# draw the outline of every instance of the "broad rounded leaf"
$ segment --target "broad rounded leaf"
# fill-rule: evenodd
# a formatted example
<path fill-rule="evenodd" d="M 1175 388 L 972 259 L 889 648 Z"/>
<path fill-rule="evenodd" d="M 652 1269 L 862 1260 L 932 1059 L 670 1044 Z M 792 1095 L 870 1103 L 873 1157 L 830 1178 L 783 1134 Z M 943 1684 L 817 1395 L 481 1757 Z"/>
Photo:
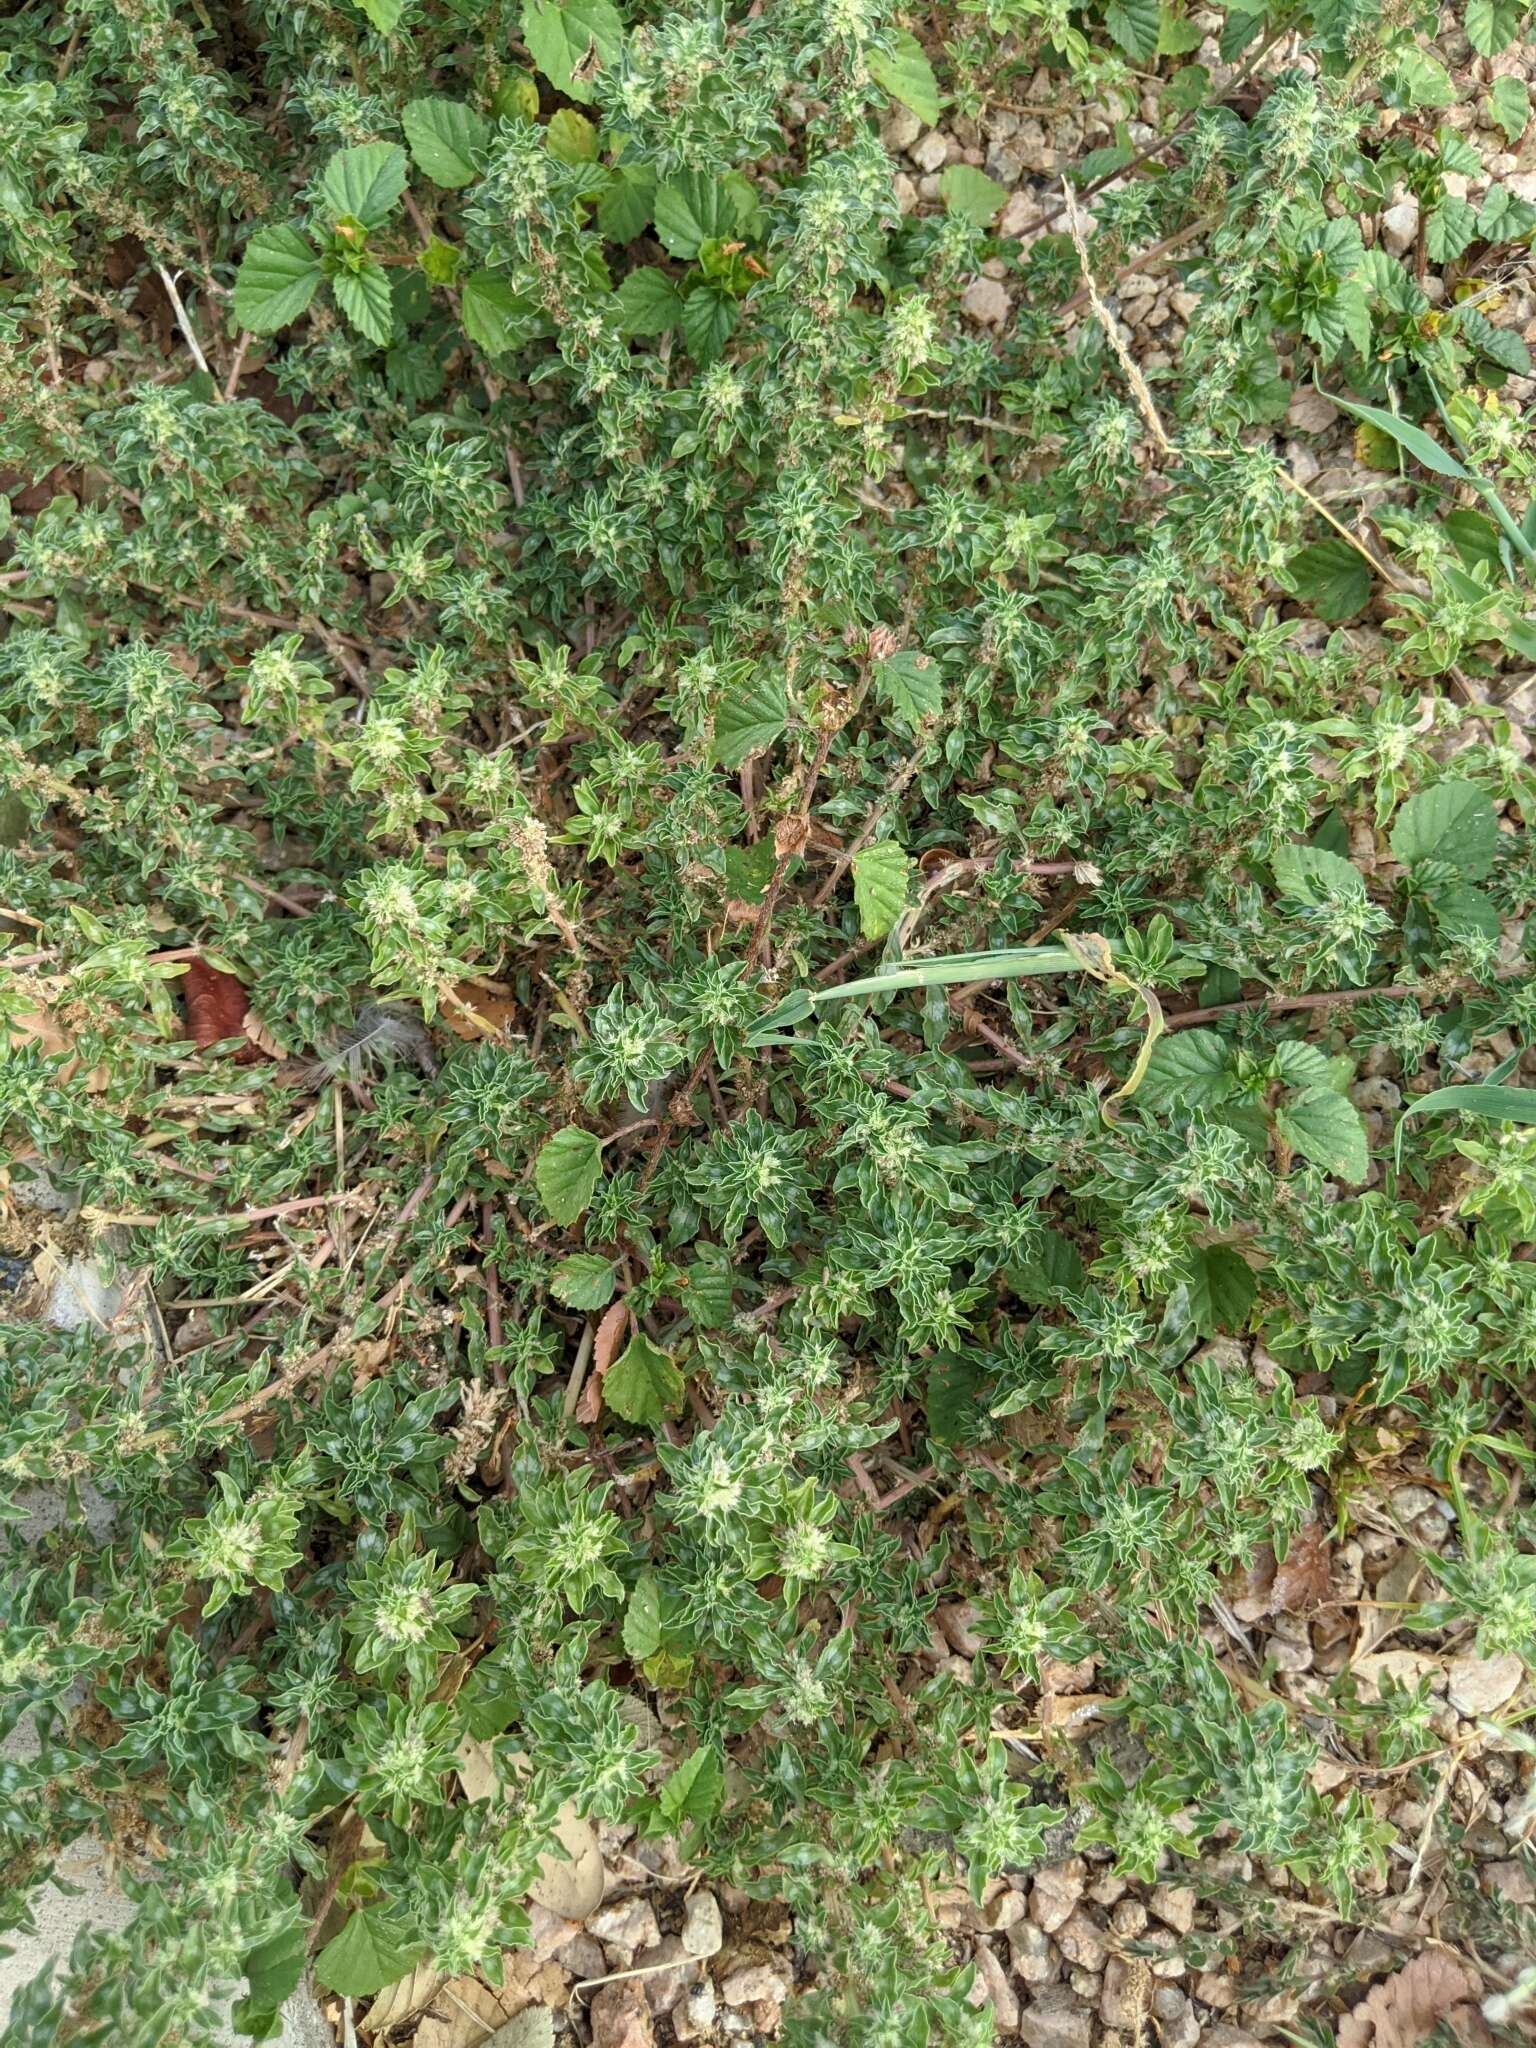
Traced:
<path fill-rule="evenodd" d="M 988 226 L 1009 196 L 1006 188 L 973 166 L 961 163 L 949 166 L 940 177 L 940 192 L 947 210 L 981 227 Z"/>
<path fill-rule="evenodd" d="M 384 344 L 390 340 L 394 325 L 394 314 L 388 276 L 380 266 L 371 262 L 357 273 L 341 272 L 332 279 L 332 288 L 338 304 L 353 326 L 375 343 Z"/>
<path fill-rule="evenodd" d="M 705 241 L 730 238 L 739 225 L 739 194 L 726 180 L 704 172 L 689 172 L 657 187 L 654 204 L 654 218 L 658 236 L 669 253 L 681 259 L 694 259 Z"/>
<path fill-rule="evenodd" d="M 611 1300 L 615 1285 L 615 1272 L 610 1260 L 597 1253 L 577 1253 L 562 1261 L 550 1278 L 550 1292 L 566 1306 L 580 1310 L 591 1310 L 603 1307 Z"/>
<path fill-rule="evenodd" d="M 466 279 L 461 297 L 461 318 L 466 339 L 490 354 L 502 353 L 520 345 L 527 335 L 536 312 L 530 301 L 517 293 L 505 279 L 486 271 L 476 271 Z"/>
<path fill-rule="evenodd" d="M 658 335 L 679 324 L 683 309 L 683 298 L 672 281 L 660 268 L 645 266 L 629 272 L 614 295 L 618 327 L 625 335 L 639 337 Z"/>
<path fill-rule="evenodd" d="M 1408 799 L 1400 810 L 1391 834 L 1392 854 L 1404 865 L 1431 859 L 1451 865 L 1466 882 L 1484 879 L 1493 865 L 1499 837 L 1497 814 L 1491 796 L 1475 785 L 1462 779 L 1448 779 Z"/>
<path fill-rule="evenodd" d="M 869 74 L 889 95 L 910 109 L 930 128 L 938 122 L 941 106 L 939 88 L 931 65 L 918 40 L 907 30 L 897 30 L 890 53 L 873 53 L 868 60 Z"/>
<path fill-rule="evenodd" d="M 580 1126 L 568 1126 L 549 1138 L 539 1152 L 534 1171 L 535 1187 L 551 1220 L 562 1227 L 572 1224 L 587 1210 L 602 1173 L 600 1139 Z"/>
<path fill-rule="evenodd" d="M 1285 569 L 1296 596 L 1325 622 L 1336 622 L 1355 616 L 1369 601 L 1373 585 L 1372 571 L 1358 550 L 1339 538 L 1329 538 L 1301 548 L 1289 558 Z"/>
<path fill-rule="evenodd" d="M 1233 1083 L 1231 1043 L 1219 1033 L 1203 1027 L 1165 1034 L 1153 1050 L 1142 1085 L 1142 1096 L 1151 1103 L 1198 1107 L 1219 1101 L 1231 1092 Z"/>
<path fill-rule="evenodd" d="M 863 849 L 855 855 L 852 865 L 855 901 L 863 937 L 872 939 L 884 937 L 894 926 L 906 904 L 908 879 L 912 866 L 910 858 L 896 843 L 887 841 Z"/>
<path fill-rule="evenodd" d="M 1277 885 L 1284 895 L 1299 903 L 1311 906 L 1321 905 L 1332 897 L 1364 895 L 1364 877 L 1350 862 L 1321 848 L 1305 845 L 1283 844 L 1276 850 L 1271 863 Z"/>
<path fill-rule="evenodd" d="M 376 30 L 385 35 L 392 34 L 404 11 L 404 0 L 356 0 L 361 11 Z"/>
<path fill-rule="evenodd" d="M 241 326 L 256 334 L 268 334 L 300 317 L 307 309 L 324 274 L 317 253 L 295 228 L 283 227 L 258 231 L 248 244 L 235 282 L 234 313 Z"/>
<path fill-rule="evenodd" d="M 537 67 L 559 91 L 586 103 L 594 97 L 593 71 L 614 63 L 623 47 L 624 31 L 622 19 L 610 0 L 525 0 L 521 15 L 522 36 Z"/>
<path fill-rule="evenodd" d="M 604 1404 L 623 1420 L 657 1429 L 669 1417 L 681 1412 L 685 1388 L 684 1377 L 669 1355 L 657 1347 L 642 1332 L 636 1331 L 621 1357 L 609 1369 L 602 1381 Z"/>
<path fill-rule="evenodd" d="M 900 650 L 875 665 L 874 677 L 878 691 L 905 723 L 914 727 L 923 716 L 935 716 L 942 708 L 942 671 L 934 659 L 919 649 L 910 648 Z"/>
<path fill-rule="evenodd" d="M 334 1938 L 321 1949 L 314 1962 L 314 1976 L 320 1985 L 347 1998 L 367 1997 L 395 1981 L 425 1953 L 425 1943 L 390 1918 L 385 1909 L 377 1906 L 354 1912 Z"/>
<path fill-rule="evenodd" d="M 730 692 L 718 706 L 715 717 L 715 760 L 728 769 L 736 769 L 752 755 L 772 744 L 785 729 L 788 716 L 787 691 L 783 675 L 771 670 L 764 670 Z"/>
<path fill-rule="evenodd" d="M 406 182 L 406 152 L 396 144 L 374 143 L 339 152 L 331 157 L 320 180 L 320 193 L 333 220 L 349 216 L 371 229 L 384 221 L 400 197 Z"/>
<path fill-rule="evenodd" d="M 1347 1098 L 1326 1087 L 1314 1087 L 1282 1103 L 1275 1113 L 1275 1125 L 1283 1139 L 1297 1152 L 1332 1175 L 1357 1184 L 1365 1179 L 1369 1162 L 1366 1132 L 1358 1110 Z"/>
<path fill-rule="evenodd" d="M 408 102 L 400 118 L 416 167 L 438 185 L 450 190 L 468 185 L 477 175 L 491 129 L 483 116 L 463 103 L 444 98 L 429 98 Z"/>

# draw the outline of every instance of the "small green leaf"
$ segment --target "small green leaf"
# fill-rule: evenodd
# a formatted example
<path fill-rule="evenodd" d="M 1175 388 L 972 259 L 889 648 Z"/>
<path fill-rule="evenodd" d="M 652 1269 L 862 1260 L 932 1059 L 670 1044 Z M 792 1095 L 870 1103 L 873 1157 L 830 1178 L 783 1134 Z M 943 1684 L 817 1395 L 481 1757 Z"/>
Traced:
<path fill-rule="evenodd" d="M 909 858 L 896 842 L 886 841 L 865 848 L 855 855 L 852 864 L 854 895 L 862 935 L 869 940 L 884 937 L 895 924 L 906 904 L 908 879 L 913 865 Z"/>
<path fill-rule="evenodd" d="M 1285 567 L 1295 595 L 1325 622 L 1337 622 L 1354 616 L 1369 602 L 1373 586 L 1372 572 L 1358 550 L 1339 538 L 1327 538 L 1304 547 L 1291 556 Z"/>
<path fill-rule="evenodd" d="M 467 339 L 490 354 L 500 354 L 518 346 L 526 339 L 536 315 L 531 302 L 517 293 L 505 279 L 489 271 L 476 271 L 465 280 L 461 302 L 462 325 Z"/>
<path fill-rule="evenodd" d="M 568 165 L 595 162 L 599 153 L 598 130 L 593 122 L 574 108 L 561 108 L 552 115 L 546 127 L 546 145 L 550 155 Z"/>
<path fill-rule="evenodd" d="M 404 150 L 397 145 L 380 142 L 338 152 L 330 158 L 321 177 L 319 191 L 332 220 L 350 217 L 370 229 L 382 224 L 405 190 L 407 158 Z"/>
<path fill-rule="evenodd" d="M 579 1310 L 593 1310 L 606 1306 L 615 1290 L 615 1274 L 611 1261 L 597 1253 L 576 1253 L 561 1262 L 550 1277 L 550 1292 L 566 1306 Z"/>
<path fill-rule="evenodd" d="M 380 265 L 369 261 L 357 272 L 340 272 L 332 280 L 332 289 L 338 304 L 350 323 L 367 338 L 382 346 L 390 340 L 394 326 L 393 306 L 388 276 Z"/>
<path fill-rule="evenodd" d="M 684 1820 L 707 1821 L 719 1811 L 724 1791 L 724 1772 L 716 1752 L 710 1747 L 700 1747 L 681 1762 L 661 1787 L 657 1802 L 664 1821 L 671 1827 Z"/>
<path fill-rule="evenodd" d="M 1187 1293 L 1191 1317 L 1200 1336 L 1208 1338 L 1223 1332 L 1236 1333 L 1244 1327 L 1258 1292 L 1254 1273 L 1240 1254 L 1228 1246 L 1214 1245 L 1195 1251 Z"/>
<path fill-rule="evenodd" d="M 672 256 L 691 261 L 706 241 L 733 238 L 741 225 L 742 199 L 738 184 L 705 172 L 688 171 L 656 188 L 654 215 L 658 238 Z"/>
<path fill-rule="evenodd" d="M 569 1227 L 587 1210 L 602 1173 L 600 1140 L 592 1133 L 574 1124 L 555 1133 L 541 1148 L 533 1171 L 536 1189 L 552 1222 Z"/>
<path fill-rule="evenodd" d="M 656 1429 L 668 1418 L 681 1412 L 685 1388 L 684 1376 L 669 1355 L 653 1344 L 642 1332 L 636 1330 L 624 1352 L 602 1379 L 603 1402 L 623 1420 Z"/>
<path fill-rule="evenodd" d="M 1104 17 L 1106 28 L 1125 54 L 1135 62 L 1144 62 L 1156 55 L 1161 25 L 1161 9 L 1158 0 L 1109 0 Z"/>
<path fill-rule="evenodd" d="M 1306 906 L 1320 906 L 1337 896 L 1358 897 L 1365 893 L 1364 878 L 1351 862 L 1317 847 L 1295 844 L 1283 844 L 1276 850 L 1271 863 L 1277 885 L 1284 895 Z"/>
<path fill-rule="evenodd" d="M 660 1595 L 657 1581 L 653 1572 L 647 1570 L 640 1575 L 627 1605 L 623 1626 L 622 1637 L 626 1655 L 634 1662 L 642 1662 L 657 1652 L 662 1641 Z"/>
<path fill-rule="evenodd" d="M 1009 196 L 1006 188 L 973 166 L 961 163 L 950 165 L 940 176 L 940 193 L 948 212 L 959 215 L 981 229 L 988 226 Z"/>
<path fill-rule="evenodd" d="M 1493 121 L 1501 130 L 1511 148 L 1520 140 L 1530 120 L 1530 94 L 1525 79 L 1507 75 L 1494 81 L 1488 97 L 1488 110 Z"/>
<path fill-rule="evenodd" d="M 784 731 L 788 716 L 787 688 L 782 673 L 764 667 L 742 684 L 728 692 L 717 707 L 714 725 L 714 753 L 718 764 L 734 771 L 753 755 L 771 745 Z"/>
<path fill-rule="evenodd" d="M 407 102 L 400 117 L 413 159 L 419 169 L 436 184 L 447 189 L 463 188 L 476 177 L 490 136 L 489 124 L 477 111 L 460 102 L 444 98 L 428 98 Z"/>
<path fill-rule="evenodd" d="M 525 0 L 521 15 L 522 36 L 537 67 L 559 91 L 585 103 L 594 99 L 593 73 L 616 62 L 625 39 L 622 19 L 610 0 Z"/>
<path fill-rule="evenodd" d="M 1469 42 L 1479 55 L 1486 58 L 1498 54 L 1514 40 L 1528 11 L 1526 0 L 1467 0 L 1464 28 Z"/>
<path fill-rule="evenodd" d="M 1281 1103 L 1275 1113 L 1275 1125 L 1282 1138 L 1295 1150 L 1330 1174 L 1356 1184 L 1365 1180 L 1369 1162 L 1366 1131 L 1358 1111 L 1346 1097 L 1326 1087 L 1313 1087 Z"/>
<path fill-rule="evenodd" d="M 625 164 L 612 167 L 597 206 L 597 222 L 602 235 L 609 241 L 628 243 L 642 232 L 651 219 L 656 189 L 655 175 L 646 168 Z"/>
<path fill-rule="evenodd" d="M 920 649 L 901 649 L 875 665 L 874 676 L 877 690 L 906 724 L 914 728 L 922 717 L 937 715 L 942 708 L 942 672 L 937 662 Z"/>
<path fill-rule="evenodd" d="M 931 65 L 921 45 L 909 31 L 897 30 L 890 53 L 874 53 L 868 59 L 869 74 L 882 89 L 918 116 L 928 128 L 938 122 L 941 107 L 939 88 Z"/>
<path fill-rule="evenodd" d="M 1475 785 L 1460 779 L 1447 779 L 1406 800 L 1392 828 L 1391 844 L 1394 857 L 1405 866 L 1431 858 L 1455 868 L 1464 881 L 1474 882 L 1486 878 L 1493 865 L 1499 838 L 1497 814 L 1491 796 Z"/>
<path fill-rule="evenodd" d="M 270 334 L 305 313 L 324 274 L 317 253 L 295 228 L 287 226 L 257 231 L 247 246 L 235 283 L 234 314 L 241 326 L 256 334 Z"/>
<path fill-rule="evenodd" d="M 1169 1103 L 1192 1107 L 1206 1106 L 1224 1099 L 1234 1087 L 1231 1045 L 1219 1032 L 1203 1028 L 1192 1028 L 1167 1034 L 1154 1047 L 1142 1085 L 1142 1097 L 1156 1104 Z"/>
<path fill-rule="evenodd" d="M 427 1952 L 424 1944 L 398 1923 L 390 1919 L 386 1908 L 374 1906 L 353 1913 L 340 1931 L 316 1956 L 313 1973 L 318 1984 L 345 1997 L 358 1998 L 370 1996 L 401 1976 Z"/>

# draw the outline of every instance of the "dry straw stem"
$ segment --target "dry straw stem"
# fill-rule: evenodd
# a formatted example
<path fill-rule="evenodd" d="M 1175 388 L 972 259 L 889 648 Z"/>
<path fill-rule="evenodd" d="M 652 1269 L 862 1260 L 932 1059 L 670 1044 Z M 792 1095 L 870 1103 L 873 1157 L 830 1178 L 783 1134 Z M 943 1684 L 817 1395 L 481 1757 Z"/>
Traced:
<path fill-rule="evenodd" d="M 1164 457 L 1174 454 L 1174 446 L 1158 414 L 1150 389 L 1121 337 L 1116 321 L 1102 298 L 1092 272 L 1082 223 L 1071 182 L 1063 178 L 1066 218 L 1077 255 L 1085 289 L 1094 314 L 1121 368 L 1149 433 Z"/>

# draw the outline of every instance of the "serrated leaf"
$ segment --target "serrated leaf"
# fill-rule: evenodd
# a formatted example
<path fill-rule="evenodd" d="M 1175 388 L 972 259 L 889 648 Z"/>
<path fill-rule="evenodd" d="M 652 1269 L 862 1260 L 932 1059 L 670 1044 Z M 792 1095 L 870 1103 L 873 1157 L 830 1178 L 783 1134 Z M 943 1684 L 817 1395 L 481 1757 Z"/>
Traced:
<path fill-rule="evenodd" d="M 941 107 L 939 88 L 931 65 L 921 45 L 909 31 L 899 30 L 894 34 L 891 52 L 871 54 L 867 63 L 870 75 L 885 92 L 915 113 L 928 128 L 938 122 Z"/>
<path fill-rule="evenodd" d="M 907 725 L 915 727 L 922 717 L 937 715 L 942 708 L 942 669 L 932 657 L 918 649 L 902 649 L 876 664 L 874 674 L 877 691 Z"/>
<path fill-rule="evenodd" d="M 535 310 L 530 301 L 518 294 L 506 280 L 488 271 L 476 271 L 466 279 L 461 299 L 461 318 L 466 339 L 490 354 L 503 353 L 522 344 L 535 317 Z"/>
<path fill-rule="evenodd" d="M 1231 1045 L 1220 1033 L 1203 1027 L 1166 1034 L 1154 1047 L 1140 1091 L 1146 1099 L 1157 1104 L 1172 1103 L 1198 1108 L 1224 1099 L 1233 1086 Z"/>
<path fill-rule="evenodd" d="M 671 1827 L 684 1820 L 707 1821 L 719 1811 L 724 1791 L 724 1771 L 716 1753 L 711 1747 L 700 1747 L 680 1763 L 661 1787 L 657 1802 L 663 1818 Z"/>
<path fill-rule="evenodd" d="M 1497 814 L 1491 797 L 1476 785 L 1461 779 L 1448 779 L 1406 800 L 1392 828 L 1391 844 L 1394 857 L 1405 866 L 1428 859 L 1444 862 L 1457 870 L 1464 881 L 1482 880 L 1492 868 L 1499 838 Z"/>
<path fill-rule="evenodd" d="M 613 298 L 617 326 L 627 336 L 644 337 L 658 335 L 677 325 L 682 317 L 683 299 L 672 280 L 659 268 L 647 266 L 632 271 L 625 277 Z"/>
<path fill-rule="evenodd" d="M 1316 1087 L 1282 1102 L 1275 1112 L 1276 1129 L 1291 1148 L 1329 1174 L 1356 1184 L 1365 1181 L 1369 1163 L 1366 1131 L 1358 1110 L 1346 1097 L 1326 1087 Z"/>
<path fill-rule="evenodd" d="M 737 312 L 735 303 L 729 292 L 709 284 L 698 284 L 683 298 L 681 328 L 690 354 L 699 363 L 706 366 L 716 359 L 736 324 Z"/>
<path fill-rule="evenodd" d="M 1009 197 L 1007 188 L 973 166 L 964 163 L 950 165 L 940 176 L 940 194 L 948 211 L 982 228 L 989 225 Z"/>
<path fill-rule="evenodd" d="M 318 1984 L 347 1998 L 369 1997 L 398 1978 L 426 1953 L 426 1946 L 407 1929 L 389 1918 L 386 1908 L 374 1906 L 353 1912 L 339 1933 L 321 1949 L 314 1962 L 313 1973 Z"/>
<path fill-rule="evenodd" d="M 954 1445 L 964 1441 L 968 1430 L 974 1430 L 986 1413 L 982 1400 L 984 1377 L 980 1362 L 971 1352 L 939 1352 L 930 1366 L 924 1400 L 924 1409 L 928 1434 L 939 1444 Z"/>
<path fill-rule="evenodd" d="M 1105 11 L 1105 26 L 1120 48 L 1135 62 L 1143 62 L 1154 56 L 1157 50 L 1161 23 L 1161 9 L 1157 0 L 1111 0 Z"/>
<path fill-rule="evenodd" d="M 547 150 L 559 161 L 572 166 L 595 161 L 599 153 L 598 130 L 593 122 L 574 108 L 561 108 L 552 115 L 545 129 Z"/>
<path fill-rule="evenodd" d="M 612 1298 L 616 1281 L 612 1262 L 597 1253 L 576 1253 L 562 1261 L 550 1277 L 550 1292 L 566 1306 L 579 1310 L 593 1310 L 604 1307 Z"/>
<path fill-rule="evenodd" d="M 714 754 L 718 764 L 729 769 L 737 769 L 752 755 L 771 745 L 785 729 L 788 716 L 787 688 L 782 674 L 765 668 L 726 694 L 716 709 L 714 725 Z"/>
<path fill-rule="evenodd" d="M 392 34 L 404 11 L 404 0 L 357 0 L 358 6 L 373 27 L 380 33 L 386 35 Z"/>
<path fill-rule="evenodd" d="M 555 1133 L 541 1148 L 534 1169 L 535 1187 L 550 1219 L 560 1226 L 570 1226 L 587 1210 L 602 1174 L 600 1140 L 592 1133 L 574 1124 Z"/>
<path fill-rule="evenodd" d="M 886 841 L 863 849 L 855 855 L 852 864 L 854 895 L 862 935 L 869 940 L 884 937 L 895 924 L 906 904 L 908 879 L 913 863 L 899 845 Z"/>
<path fill-rule="evenodd" d="M 1327 623 L 1354 617 L 1369 601 L 1373 585 L 1372 573 L 1358 550 L 1339 538 L 1327 538 L 1304 547 L 1291 556 L 1285 567 L 1296 597 Z"/>
<path fill-rule="evenodd" d="M 627 1604 L 623 1626 L 622 1637 L 626 1655 L 634 1662 L 642 1662 L 657 1652 L 662 1642 L 660 1595 L 655 1574 L 647 1570 L 641 1574 Z"/>
<path fill-rule="evenodd" d="M 462 102 L 434 97 L 407 102 L 400 117 L 414 163 L 430 180 L 446 189 L 458 189 L 470 184 L 477 175 L 489 139 L 490 127 L 482 115 Z"/>
<path fill-rule="evenodd" d="M 1208 1338 L 1223 1332 L 1235 1333 L 1244 1328 L 1258 1290 L 1253 1272 L 1241 1255 L 1230 1247 L 1218 1245 L 1198 1249 L 1193 1256 L 1188 1291 L 1188 1303 L 1191 1317 L 1200 1336 Z"/>
<path fill-rule="evenodd" d="M 673 257 L 692 260 L 706 241 L 731 238 L 739 225 L 740 195 L 736 187 L 723 178 L 705 172 L 689 171 L 657 187 L 654 202 L 654 218 L 658 238 Z"/>
<path fill-rule="evenodd" d="M 559 91 L 585 103 L 594 99 L 593 72 L 616 62 L 625 37 L 622 19 L 610 0 L 525 0 L 521 15 L 522 36 L 537 67 Z"/>
<path fill-rule="evenodd" d="M 330 157 L 319 183 L 320 194 L 332 220 L 350 216 L 368 229 L 382 224 L 399 199 L 406 183 L 407 154 L 399 145 L 379 142 L 341 151 Z"/>
<path fill-rule="evenodd" d="M 1469 306 L 1459 309 L 1458 323 L 1464 335 L 1482 355 L 1513 375 L 1528 376 L 1532 373 L 1532 361 L 1529 349 L 1520 334 L 1513 329 L 1497 327 L 1476 309 Z"/>
<path fill-rule="evenodd" d="M 300 317 L 307 309 L 324 274 L 317 252 L 293 226 L 259 230 L 248 243 L 234 286 L 234 314 L 241 326 L 256 334 L 269 334 Z"/>
<path fill-rule="evenodd" d="M 1527 10 L 1526 0 L 1467 0 L 1464 30 L 1474 50 L 1482 57 L 1490 57 L 1502 51 L 1515 39 Z"/>
<path fill-rule="evenodd" d="M 1490 91 L 1487 104 L 1492 120 L 1500 129 L 1511 148 L 1520 140 L 1530 120 L 1530 90 L 1522 78 L 1506 75 L 1495 80 Z"/>
<path fill-rule="evenodd" d="M 1459 257 L 1472 241 L 1477 230 L 1477 212 L 1465 199 L 1457 195 L 1445 194 L 1430 211 L 1426 220 L 1425 248 L 1431 262 L 1444 263 Z"/>
<path fill-rule="evenodd" d="M 641 1332 L 636 1330 L 624 1352 L 604 1375 L 602 1390 L 605 1403 L 620 1419 L 655 1429 L 682 1410 L 685 1387 L 684 1376 L 669 1355 L 657 1347 Z"/>
<path fill-rule="evenodd" d="M 656 190 L 654 173 L 642 167 L 622 164 L 612 168 L 597 206 L 597 222 L 602 235 L 610 241 L 626 243 L 637 237 L 651 220 Z"/>
<path fill-rule="evenodd" d="M 339 272 L 332 280 L 332 290 L 339 306 L 351 324 L 368 339 L 379 344 L 388 343 L 394 330 L 394 311 L 388 276 L 379 264 L 369 262 L 356 272 Z"/>
<path fill-rule="evenodd" d="M 1317 847 L 1286 844 L 1277 849 L 1271 861 L 1276 882 L 1282 893 L 1296 902 L 1317 907 L 1338 895 L 1355 896 L 1364 895 L 1364 878 L 1351 862 Z"/>

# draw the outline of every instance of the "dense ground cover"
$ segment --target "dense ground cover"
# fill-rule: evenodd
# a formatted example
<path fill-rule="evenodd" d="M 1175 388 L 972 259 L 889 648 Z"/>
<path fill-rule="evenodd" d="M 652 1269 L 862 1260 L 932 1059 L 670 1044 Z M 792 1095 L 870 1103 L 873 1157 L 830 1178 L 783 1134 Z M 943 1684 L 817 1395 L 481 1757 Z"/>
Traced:
<path fill-rule="evenodd" d="M 902 16 L 871 0 L 671 8 L 602 0 L 80 2 L 0 21 L 0 462 L 9 477 L 0 636 L 0 1475 L 11 1498 L 0 1723 L 40 1742 L 0 1766 L 1 1925 L 88 1829 L 110 1841 L 141 1907 L 16 2000 L 12 2043 L 208 2041 L 223 2001 L 259 2037 L 305 1963 L 349 2027 L 388 1984 L 401 2040 L 442 1983 L 503 1982 L 532 1936 L 563 1984 L 615 1959 L 549 1932 L 555 1818 L 622 1892 L 703 1871 L 725 1901 L 739 1999 L 599 1993 L 599 2037 L 777 2028 L 795 2043 L 1131 2039 L 1326 2038 L 1373 1977 L 1418 1967 L 1389 2040 L 1516 2029 L 1530 1988 L 1533 1290 L 1531 687 L 1531 157 L 1522 6 L 987 0 Z"/>

